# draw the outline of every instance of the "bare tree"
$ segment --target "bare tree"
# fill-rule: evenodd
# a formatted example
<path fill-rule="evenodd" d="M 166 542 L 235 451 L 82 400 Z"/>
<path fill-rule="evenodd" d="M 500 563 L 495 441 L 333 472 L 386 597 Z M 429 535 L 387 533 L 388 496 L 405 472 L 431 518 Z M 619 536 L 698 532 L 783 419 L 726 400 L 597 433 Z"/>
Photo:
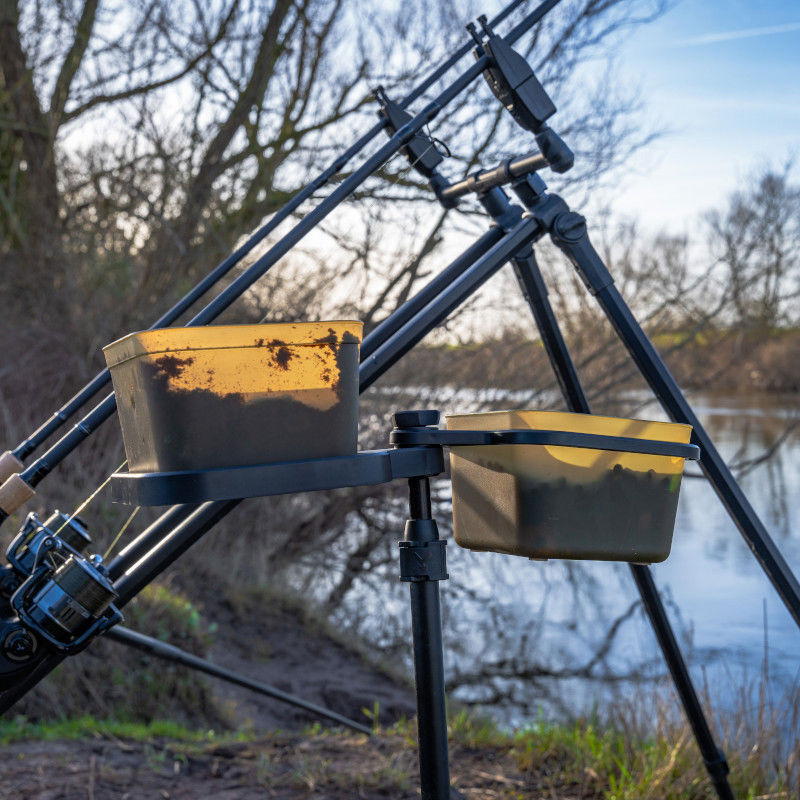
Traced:
<path fill-rule="evenodd" d="M 166 3 L 162 0 L 35 2 L 20 8 L 16 0 L 3 0 L 0 12 L 0 64 L 4 143 L 0 205 L 8 278 L 4 286 L 23 308 L 37 306 L 45 295 L 50 313 L 82 330 L 90 326 L 108 335 L 110 312 L 117 319 L 113 334 L 151 315 L 151 307 L 164 305 L 284 202 L 371 117 L 370 88 L 380 80 L 395 94 L 402 94 L 430 63 L 463 37 L 463 10 L 450 3 L 411 2 L 391 11 L 378 3 L 356 5 L 342 0 L 232 0 Z M 600 174 L 639 139 L 632 102 L 609 92 L 602 78 L 587 96 L 569 88 L 569 78 L 581 62 L 609 45 L 617 32 L 660 11 L 658 0 L 576 0 L 562 4 L 534 33 L 527 50 L 567 110 L 560 123 L 584 158 L 584 173 Z M 531 143 L 506 120 L 484 88 L 479 87 L 455 105 L 441 127 L 457 156 L 453 163 L 456 172 Z M 368 318 L 405 297 L 445 237 L 443 219 L 418 234 L 403 260 L 370 293 Z M 415 202 L 430 195 L 414 175 L 399 176 L 395 162 L 356 199 L 363 204 L 376 195 Z"/>
<path fill-rule="evenodd" d="M 735 316 L 730 320 L 738 326 L 766 329 L 795 324 L 800 320 L 796 302 L 800 292 L 800 186 L 790 183 L 791 165 L 787 165 L 782 171 L 763 170 L 751 179 L 752 189 L 736 191 L 730 198 L 727 209 L 710 213 L 707 217 L 713 253 L 725 269 L 725 278 L 729 285 Z"/>

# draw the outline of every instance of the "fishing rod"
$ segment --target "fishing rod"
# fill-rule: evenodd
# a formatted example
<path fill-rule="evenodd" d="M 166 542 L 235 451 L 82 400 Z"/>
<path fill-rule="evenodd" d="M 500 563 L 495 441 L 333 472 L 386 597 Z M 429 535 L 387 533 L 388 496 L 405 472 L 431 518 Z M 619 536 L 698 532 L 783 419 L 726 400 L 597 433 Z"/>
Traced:
<path fill-rule="evenodd" d="M 201 297 L 230 272 L 236 265 L 290 216 L 308 199 L 334 177 L 384 129 L 386 121 L 381 119 L 315 178 L 296 194 L 245 242 L 225 259 L 151 325 L 149 330 L 170 326 Z M 104 369 L 55 412 L 40 426 L 14 448 L 0 455 L 0 485 L 13 474 L 24 469 L 23 461 L 60 428 L 84 405 L 110 382 L 110 370 Z M 466 42 L 398 103 L 404 109 L 421 96 L 471 50 L 471 42 Z M 526 0 L 513 0 L 492 20 L 494 25 L 503 21 Z"/>
<path fill-rule="evenodd" d="M 257 681 L 184 651 L 170 644 L 118 625 L 107 632 L 106 637 L 119 643 L 139 650 L 145 653 L 180 665 L 247 689 L 275 700 L 298 708 L 369 736 L 373 734 L 373 729 L 364 724 L 346 717 L 322 706 L 310 702 L 265 683 Z"/>
<path fill-rule="evenodd" d="M 205 325 L 212 321 L 284 256 L 318 224 L 390 158 L 405 146 L 456 97 L 491 64 L 491 57 L 484 54 L 476 59 L 475 63 L 408 122 L 395 132 L 387 142 L 301 220 L 283 237 L 187 323 L 187 327 Z M 111 393 L 87 414 L 65 435 L 28 467 L 11 475 L 0 487 L 0 524 L 35 494 L 35 487 L 62 461 L 112 415 L 116 407 L 115 396 Z M 512 44 L 556 5 L 561 0 L 545 0 L 509 32 L 505 38 L 505 43 Z M 377 131 L 384 129 L 385 121 L 376 126 Z"/>
<path fill-rule="evenodd" d="M 105 568 L 99 561 L 85 558 L 73 548 L 57 541 L 59 536 L 45 537 L 38 542 L 33 572 L 15 592 L 11 600 L 12 610 L 19 616 L 0 622 L 2 680 L 6 690 L 0 697 L 0 714 L 4 713 L 69 655 L 78 652 L 121 620 L 120 610 L 240 503 L 241 498 L 175 506 L 136 540 L 134 548 L 122 553 Z M 486 252 L 471 264 L 465 259 L 453 263 L 461 275 L 447 275 L 452 279 L 440 293 L 434 294 L 431 284 L 441 285 L 441 274 L 385 322 L 382 331 L 368 343 L 371 354 L 359 369 L 359 385 L 362 392 L 401 358 L 403 350 L 386 346 L 408 335 L 410 325 L 415 341 L 419 341 L 445 319 L 456 305 L 467 297 L 516 252 L 542 234 L 537 222 L 522 219 L 519 209 L 517 214 L 509 215 L 509 224 L 495 243 L 486 235 L 474 255 L 482 248 Z M 50 634 L 53 628 L 43 628 L 42 621 L 52 618 L 41 614 L 40 603 L 53 600 L 52 592 L 64 601 L 57 604 L 66 624 L 76 626 L 76 636 L 67 642 Z M 75 620 L 69 592 L 77 594 L 92 607 L 85 615 L 90 619 Z M 52 580 L 54 564 L 49 562 L 51 552 L 58 555 L 59 569 L 67 573 L 60 583 Z M 408 303 L 419 309 L 408 322 Z"/>
<path fill-rule="evenodd" d="M 51 559 L 53 569 L 63 565 L 65 559 L 56 557 L 52 550 L 57 549 L 63 553 L 86 555 L 92 543 L 86 525 L 81 519 L 57 511 L 42 523 L 34 512 L 29 514 L 20 532 L 9 546 L 7 556 L 11 567 L 0 571 L 0 616 L 7 616 L 13 612 L 10 602 L 12 596 L 36 569 L 41 558 Z M 372 730 L 368 726 L 265 683 L 254 680 L 167 643 L 118 625 L 105 632 L 108 638 L 161 659 L 192 669 L 301 709 L 363 733 L 371 734 Z M 33 641 L 17 630 L 11 635 L 15 638 L 7 649 L 19 657 L 24 655 L 26 643 Z M 57 540 L 59 544 L 58 549 L 50 545 Z"/>
<path fill-rule="evenodd" d="M 522 209 L 512 207 L 500 189 L 493 189 L 485 197 L 495 199 L 498 191 L 505 202 L 503 213 L 494 213 L 495 225 L 458 259 L 383 322 L 365 339 L 359 376 L 361 392 L 398 360 L 505 263 L 542 235 L 544 230 L 539 219 L 522 219 Z M 193 506 L 186 504 L 173 507 L 129 545 L 103 572 L 116 583 L 110 589 L 116 593 L 119 608 L 151 581 L 238 504 L 241 500 L 234 499 Z M 52 654 L 26 672 L 23 680 L 7 692 L 0 704 L 0 711 L 8 708 L 62 659 L 64 655 Z M 559 208 L 545 198 L 540 209 L 544 217 L 553 216 Z M 513 166 L 511 170 L 514 174 L 527 165 L 532 169 L 541 165 L 537 159 Z M 11 620 L 12 629 L 25 645 L 29 640 L 26 633 L 15 629 Z M 15 608 L 21 611 L 25 605 L 21 599 Z M 107 618 L 106 628 L 113 624 L 113 618 Z M 94 635 L 102 632 L 95 628 Z"/>

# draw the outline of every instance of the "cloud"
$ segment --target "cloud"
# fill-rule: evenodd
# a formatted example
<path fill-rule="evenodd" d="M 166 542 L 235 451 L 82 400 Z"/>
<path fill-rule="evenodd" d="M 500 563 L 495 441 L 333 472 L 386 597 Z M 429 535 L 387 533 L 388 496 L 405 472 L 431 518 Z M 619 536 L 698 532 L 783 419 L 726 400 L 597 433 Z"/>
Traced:
<path fill-rule="evenodd" d="M 727 31 L 712 33 L 690 38 L 676 42 L 674 46 L 691 46 L 717 43 L 739 39 L 750 38 L 800 31 L 800 21 L 778 25 L 752 28 L 734 31 Z"/>

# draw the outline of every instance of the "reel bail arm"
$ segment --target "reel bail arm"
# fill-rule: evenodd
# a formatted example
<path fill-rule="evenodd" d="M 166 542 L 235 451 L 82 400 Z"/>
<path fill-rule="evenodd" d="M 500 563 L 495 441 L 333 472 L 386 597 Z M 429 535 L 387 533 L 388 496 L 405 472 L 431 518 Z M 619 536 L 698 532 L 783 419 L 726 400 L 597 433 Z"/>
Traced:
<path fill-rule="evenodd" d="M 29 514 L 19 533 L 8 547 L 7 556 L 10 565 L 0 572 L 0 610 L 5 618 L 0 624 L 0 689 L 10 689 L 32 673 L 47 656 L 53 654 L 72 655 L 84 649 L 93 638 L 122 620 L 122 615 L 113 603 L 118 596 L 106 574 L 101 557 L 83 555 L 91 543 L 85 524 L 79 519 L 57 511 L 42 524 L 34 512 Z"/>

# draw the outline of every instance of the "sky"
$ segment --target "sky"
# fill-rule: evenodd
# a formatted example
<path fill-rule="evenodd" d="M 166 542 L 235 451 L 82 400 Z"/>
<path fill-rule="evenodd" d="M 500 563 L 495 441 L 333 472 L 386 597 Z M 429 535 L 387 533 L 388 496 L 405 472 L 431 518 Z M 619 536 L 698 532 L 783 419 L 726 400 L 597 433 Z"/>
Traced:
<path fill-rule="evenodd" d="M 619 76 L 640 90 L 649 123 L 668 132 L 638 153 L 624 169 L 616 172 L 611 187 L 603 190 L 601 200 L 619 213 L 639 218 L 647 229 L 692 234 L 698 215 L 708 208 L 723 206 L 728 193 L 743 186 L 759 165 L 781 166 L 793 153 L 800 161 L 800 0 L 754 2 L 746 0 L 682 0 L 655 22 L 639 27 L 622 43 L 616 55 Z"/>

